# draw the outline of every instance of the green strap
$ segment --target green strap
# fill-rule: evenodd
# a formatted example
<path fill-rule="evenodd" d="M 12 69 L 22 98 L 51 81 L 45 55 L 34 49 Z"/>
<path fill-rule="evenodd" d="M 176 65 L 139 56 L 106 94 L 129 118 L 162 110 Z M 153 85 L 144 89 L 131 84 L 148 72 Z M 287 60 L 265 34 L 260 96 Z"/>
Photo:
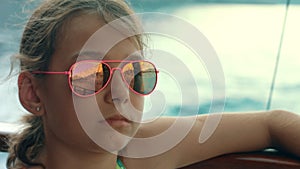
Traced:
<path fill-rule="evenodd" d="M 117 160 L 117 164 L 116 169 L 126 169 L 124 165 L 120 159 L 118 158 Z"/>

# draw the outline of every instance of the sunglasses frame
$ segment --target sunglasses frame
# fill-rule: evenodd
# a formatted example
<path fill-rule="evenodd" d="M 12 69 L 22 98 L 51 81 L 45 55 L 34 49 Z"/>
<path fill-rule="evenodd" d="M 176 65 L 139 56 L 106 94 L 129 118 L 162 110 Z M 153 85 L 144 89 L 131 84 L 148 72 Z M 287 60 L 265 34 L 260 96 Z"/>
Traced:
<path fill-rule="evenodd" d="M 77 62 L 76 62 L 71 65 L 68 71 L 34 71 L 30 72 L 33 74 L 37 74 L 56 75 L 68 75 L 68 80 L 69 86 L 72 92 L 76 95 L 80 97 L 88 97 L 93 96 L 99 93 L 107 87 L 107 86 L 110 82 L 112 77 L 115 70 L 119 70 L 121 74 L 122 78 L 123 81 L 132 92 L 138 95 L 144 96 L 148 95 L 152 93 L 156 87 L 158 78 L 158 74 L 159 72 L 153 63 L 149 61 L 143 60 L 82 60 Z M 71 81 L 72 75 L 72 73 L 71 73 L 76 64 L 80 63 L 82 62 L 91 62 L 104 64 L 109 68 L 110 72 L 109 78 L 103 87 L 94 93 L 86 95 L 83 95 L 76 92 L 75 91 Z M 152 65 L 155 71 L 156 75 L 155 83 L 152 90 L 146 94 L 143 94 L 136 91 L 132 88 L 130 86 L 125 79 L 123 72 L 122 73 L 124 66 L 128 63 L 134 63 L 136 62 L 146 62 Z M 107 63 L 127 63 L 119 67 L 112 67 Z"/>

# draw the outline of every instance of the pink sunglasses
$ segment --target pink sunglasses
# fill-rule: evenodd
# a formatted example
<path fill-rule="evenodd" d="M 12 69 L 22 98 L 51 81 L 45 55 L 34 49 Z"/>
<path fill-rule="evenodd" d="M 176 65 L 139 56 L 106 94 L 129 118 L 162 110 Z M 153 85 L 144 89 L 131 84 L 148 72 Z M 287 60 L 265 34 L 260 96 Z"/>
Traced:
<path fill-rule="evenodd" d="M 158 72 L 154 64 L 148 61 L 140 60 L 127 61 L 119 60 L 84 60 L 75 63 L 70 67 L 68 71 L 61 72 L 45 71 L 33 71 L 32 74 L 44 74 L 53 75 L 57 74 L 68 75 L 69 85 L 73 93 L 81 97 L 88 97 L 97 94 L 103 90 L 107 86 L 111 79 L 113 74 L 114 70 L 118 70 L 121 72 L 123 81 L 125 82 L 131 91 L 137 94 L 142 95 L 148 95 L 152 93 L 156 86 L 157 82 L 157 76 Z M 119 67 L 113 68 L 106 63 L 121 63 Z"/>

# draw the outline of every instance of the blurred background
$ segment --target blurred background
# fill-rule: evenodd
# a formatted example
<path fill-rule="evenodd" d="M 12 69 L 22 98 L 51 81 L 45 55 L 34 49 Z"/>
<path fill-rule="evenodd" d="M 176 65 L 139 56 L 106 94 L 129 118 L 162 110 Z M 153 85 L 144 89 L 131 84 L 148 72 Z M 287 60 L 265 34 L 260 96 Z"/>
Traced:
<path fill-rule="evenodd" d="M 286 1 L 282 0 L 183 0 L 130 0 L 129 2 L 136 12 L 162 12 L 180 17 L 196 27 L 199 31 L 203 33 L 212 45 L 217 53 L 222 66 L 226 83 L 226 92 L 225 111 L 257 111 L 266 109 L 267 104 L 282 33 L 286 8 Z M 193 60 L 194 56 L 193 52 L 182 43 L 166 36 L 152 35 L 148 44 L 150 48 L 166 51 L 182 61 L 193 72 L 192 79 L 186 79 L 184 74 L 180 75 L 180 70 L 173 76 L 164 71 L 159 77 L 158 92 L 153 94 L 159 96 L 164 95 L 164 107 L 161 114 L 166 115 L 177 115 L 181 109 L 181 115 L 189 115 L 190 106 L 195 106 L 199 108 L 198 113 L 209 113 L 212 96 L 212 88 L 210 77 L 201 61 Z M 26 112 L 21 106 L 18 100 L 16 81 L 16 75 L 8 80 L 4 79 L 10 71 L 10 56 L 18 52 L 19 43 L 24 25 L 29 15 L 39 1 L 17 0 L 1 0 L 0 11 L 0 94 L 0 123 L 14 123 Z M 300 113 L 300 80 L 299 76 L 300 68 L 300 25 L 299 21 L 300 15 L 300 0 L 291 0 L 289 6 L 279 62 L 278 72 L 271 104 L 271 109 L 284 109 Z M 199 93 L 197 102 L 190 100 L 187 105 L 181 105 L 181 92 Z M 158 107 L 151 97 L 146 102 L 146 109 L 154 110 Z M 168 29 L 168 24 L 173 25 L 167 20 L 157 20 L 157 25 Z M 4 168 L 5 154 L 0 154 L 0 168 Z M 197 89 L 189 86 L 190 80 L 196 81 Z M 177 83 L 180 78 L 187 80 L 184 86 Z M 146 118 L 153 115 L 145 114 Z"/>

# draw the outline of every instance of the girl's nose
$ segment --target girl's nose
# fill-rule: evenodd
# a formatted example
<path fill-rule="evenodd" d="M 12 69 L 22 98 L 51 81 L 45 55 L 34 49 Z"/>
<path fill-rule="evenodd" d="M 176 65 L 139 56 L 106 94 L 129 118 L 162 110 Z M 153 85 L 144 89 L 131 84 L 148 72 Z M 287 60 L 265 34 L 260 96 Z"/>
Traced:
<path fill-rule="evenodd" d="M 121 71 L 120 69 L 116 68 L 115 67 L 112 71 L 112 76 L 109 87 L 112 89 L 110 89 L 111 91 L 112 101 L 114 101 L 114 103 L 123 103 L 127 102 L 130 98 L 129 97 L 129 89 L 127 85 L 125 83 L 122 76 Z"/>

